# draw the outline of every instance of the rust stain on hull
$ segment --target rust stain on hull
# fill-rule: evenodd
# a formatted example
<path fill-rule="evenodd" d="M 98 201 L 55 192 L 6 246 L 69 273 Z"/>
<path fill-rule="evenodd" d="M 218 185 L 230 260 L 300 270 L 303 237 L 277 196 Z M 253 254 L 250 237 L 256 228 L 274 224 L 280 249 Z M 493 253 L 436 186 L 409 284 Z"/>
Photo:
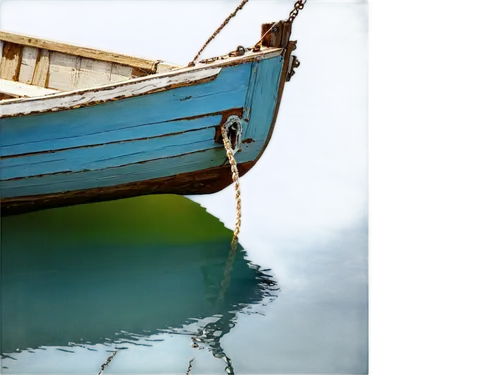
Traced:
<path fill-rule="evenodd" d="M 222 113 L 222 118 L 220 124 L 221 125 L 225 124 L 227 120 L 230 116 L 235 115 L 242 119 L 243 115 L 243 108 L 235 108 L 226 111 Z M 221 130 L 221 126 L 217 126 L 215 129 L 214 141 L 218 144 L 223 144 L 223 142 Z"/>
<path fill-rule="evenodd" d="M 138 182 L 123 184 L 117 186 L 73 191 L 61 193 L 11 198 L 5 199 L 0 203 L 1 215 L 6 216 L 25 213 L 39 210 L 72 205 L 105 201 L 127 198 L 143 195 L 156 194 L 174 194 L 183 195 L 210 194 L 220 191 L 232 183 L 230 165 L 224 165 L 204 170 Z M 246 162 L 238 165 L 240 177 L 246 174 L 253 166 L 255 162 Z"/>

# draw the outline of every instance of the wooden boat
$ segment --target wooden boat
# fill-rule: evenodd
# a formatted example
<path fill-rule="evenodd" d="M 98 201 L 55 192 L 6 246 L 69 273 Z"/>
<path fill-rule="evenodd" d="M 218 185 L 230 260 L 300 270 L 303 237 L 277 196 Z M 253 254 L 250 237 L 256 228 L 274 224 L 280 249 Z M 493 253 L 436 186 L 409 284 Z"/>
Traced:
<path fill-rule="evenodd" d="M 160 333 L 176 333 L 186 324 L 193 323 L 193 318 L 202 320 L 216 315 L 220 317 L 216 327 L 199 326 L 205 333 L 219 331 L 218 335 L 204 336 L 206 346 L 220 347 L 220 339 L 232 329 L 236 314 L 248 306 L 261 304 L 278 289 L 275 281 L 258 266 L 249 262 L 242 247 L 231 249 L 229 245 L 230 233 L 220 222 L 194 203 L 178 203 L 178 211 L 170 214 L 175 218 L 188 207 L 192 216 L 213 228 L 221 228 L 227 234 L 216 239 L 206 230 L 201 232 L 187 221 L 174 229 L 170 223 L 160 218 L 165 211 L 152 209 L 142 213 L 140 220 L 134 215 L 122 215 L 122 211 L 132 212 L 137 202 L 108 202 L 103 209 L 90 205 L 34 213 L 28 217 L 13 216 L 2 219 L 2 329 L 0 333 L 0 353 L 11 354 L 39 347 L 62 347 L 71 350 L 71 343 L 89 346 L 99 344 L 127 345 L 132 336 L 145 338 Z M 170 242 L 175 232 L 183 233 L 183 240 Z M 170 206 L 172 199 L 163 199 L 161 205 Z M 144 197 L 146 208 L 153 201 Z M 199 335 L 196 331 L 182 334 Z"/>
<path fill-rule="evenodd" d="M 228 132 L 241 176 L 257 162 L 269 142 L 276 119 L 283 89 L 298 63 L 291 54 L 296 42 L 290 41 L 291 21 L 281 21 L 262 25 L 262 40 L 252 48 L 239 47 L 227 55 L 204 60 L 185 66 L 180 66 L 0 31 L 2 57 L 0 65 L 0 191 L 2 215 L 16 214 L 47 208 L 159 193 L 169 193 L 185 195 L 214 193 L 231 184 L 231 172 L 221 137 L 222 128 Z"/>

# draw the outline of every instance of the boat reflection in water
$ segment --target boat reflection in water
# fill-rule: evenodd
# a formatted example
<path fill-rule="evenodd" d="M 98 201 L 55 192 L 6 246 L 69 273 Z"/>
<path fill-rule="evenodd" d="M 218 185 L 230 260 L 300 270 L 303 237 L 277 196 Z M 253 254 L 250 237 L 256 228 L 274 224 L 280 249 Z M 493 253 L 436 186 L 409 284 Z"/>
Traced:
<path fill-rule="evenodd" d="M 26 215 L 9 217 L 2 220 L 2 366 L 4 371 L 23 361 L 18 361 L 22 353 L 56 347 L 62 351 L 71 351 L 78 347 L 93 350 L 98 345 L 106 345 L 108 353 L 138 345 L 148 345 L 155 341 L 151 337 L 161 333 L 191 335 L 193 348 L 204 348 L 227 363 L 226 371 L 232 373 L 231 364 L 219 342 L 235 326 L 236 314 L 250 305 L 262 303 L 274 297 L 277 287 L 271 277 L 244 258 L 245 253 L 241 247 L 231 249 L 230 242 L 232 233 L 200 206 L 182 197 L 162 196 L 141 198 L 38 212 Z"/>

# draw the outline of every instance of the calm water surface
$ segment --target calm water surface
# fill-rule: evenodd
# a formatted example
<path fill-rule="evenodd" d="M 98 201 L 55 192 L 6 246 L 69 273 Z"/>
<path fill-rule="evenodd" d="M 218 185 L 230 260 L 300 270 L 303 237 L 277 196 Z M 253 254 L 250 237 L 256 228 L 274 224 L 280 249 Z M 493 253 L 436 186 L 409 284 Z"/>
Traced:
<path fill-rule="evenodd" d="M 1 374 L 97 374 L 115 352 L 102 374 L 222 374 L 233 371 L 237 374 L 360 374 L 368 372 L 367 179 L 367 3 L 311 1 L 294 23 L 293 39 L 298 39 L 297 55 L 302 64 L 284 92 L 273 137 L 261 159 L 242 180 L 243 220 L 239 249 L 231 254 L 230 241 L 235 218 L 233 189 L 227 189 L 215 195 L 194 198 L 198 204 L 181 197 L 155 196 L 48 211 L 1 219 L 2 288 Z M 205 40 L 188 38 L 212 33 L 217 24 L 210 23 L 235 8 L 230 2 L 196 2 L 197 13 L 190 2 L 156 1 L 153 8 L 126 1 L 120 4 L 120 18 L 144 22 L 131 30 L 128 22 L 112 22 L 116 32 L 109 34 L 109 16 L 116 8 L 114 2 L 30 2 L 31 12 L 23 12 L 24 2 L 2 3 L 2 27 L 27 34 L 52 36 L 56 41 L 63 30 L 69 41 L 98 46 L 104 35 L 121 35 L 105 48 L 184 64 L 192 58 L 193 48 Z M 207 50 L 206 57 L 226 54 L 228 46 L 251 45 L 260 37 L 260 23 L 286 17 L 293 2 L 266 2 L 265 13 L 258 1 L 248 5 L 245 15 L 229 25 L 234 31 L 219 34 L 220 50 Z M 135 45 L 125 36 L 143 27 L 151 38 Z M 58 23 L 40 21 L 40 14 L 59 13 Z M 196 28 L 185 28 L 186 13 Z M 85 26 L 88 19 L 95 19 L 92 30 Z M 184 39 L 164 37 L 178 34 L 181 29 Z M 227 9 L 216 8 L 226 3 Z"/>

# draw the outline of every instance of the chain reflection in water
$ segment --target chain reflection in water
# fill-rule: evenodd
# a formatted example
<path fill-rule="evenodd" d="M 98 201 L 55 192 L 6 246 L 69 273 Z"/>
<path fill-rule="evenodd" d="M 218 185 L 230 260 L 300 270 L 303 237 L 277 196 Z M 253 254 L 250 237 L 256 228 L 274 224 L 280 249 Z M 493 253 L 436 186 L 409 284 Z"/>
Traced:
<path fill-rule="evenodd" d="M 192 363 L 194 360 L 194 358 L 191 358 L 188 363 L 187 372 L 186 370 L 186 375 L 189 375 L 191 371 L 192 367 Z"/>
<path fill-rule="evenodd" d="M 118 350 L 115 350 L 107 359 L 106 357 L 106 361 L 102 364 L 100 369 L 97 375 L 101 375 L 118 353 Z"/>

